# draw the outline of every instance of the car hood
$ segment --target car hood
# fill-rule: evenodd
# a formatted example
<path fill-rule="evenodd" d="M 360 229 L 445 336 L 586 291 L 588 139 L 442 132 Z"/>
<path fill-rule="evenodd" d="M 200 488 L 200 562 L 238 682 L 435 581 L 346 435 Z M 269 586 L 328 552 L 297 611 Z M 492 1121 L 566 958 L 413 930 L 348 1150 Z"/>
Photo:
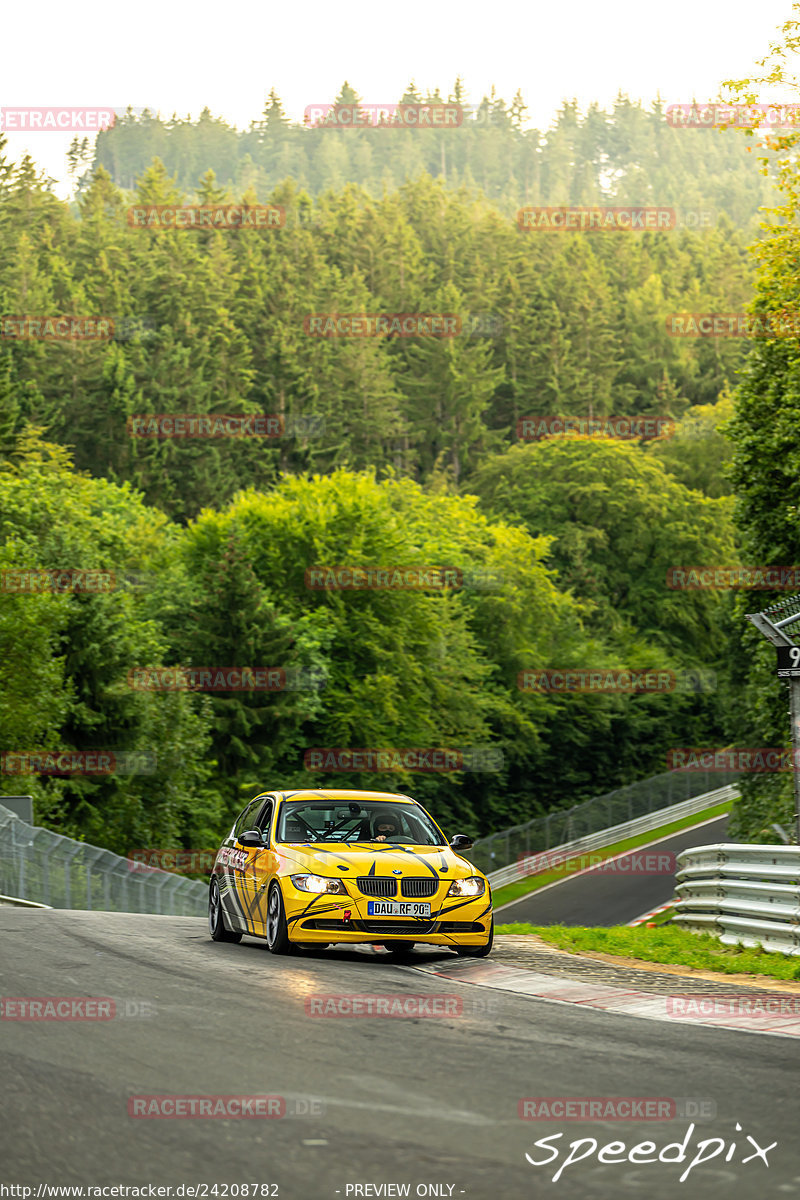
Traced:
<path fill-rule="evenodd" d="M 418 876 L 429 874 L 436 877 L 461 878 L 481 873 L 469 862 L 448 848 L 427 847 L 423 846 L 378 848 L 374 845 L 341 849 L 334 846 L 283 844 L 279 849 L 289 858 L 295 859 L 302 869 L 325 876 L 335 874 L 344 877 L 350 874 L 384 876 L 400 871 L 404 875 Z M 342 867 L 348 868 L 347 872 L 338 870 Z"/>

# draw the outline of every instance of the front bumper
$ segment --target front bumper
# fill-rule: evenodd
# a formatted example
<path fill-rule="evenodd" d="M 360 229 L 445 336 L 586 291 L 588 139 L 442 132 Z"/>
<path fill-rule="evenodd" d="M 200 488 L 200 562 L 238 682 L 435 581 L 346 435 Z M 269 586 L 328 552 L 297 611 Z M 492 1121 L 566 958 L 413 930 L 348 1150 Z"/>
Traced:
<path fill-rule="evenodd" d="M 294 888 L 290 880 L 281 880 L 290 941 L 304 943 L 377 943 L 403 941 L 452 946 L 485 946 L 489 939 L 492 921 L 491 897 L 489 891 L 470 901 L 440 896 L 430 897 L 431 918 L 401 918 L 368 916 L 366 897 L 330 895 L 311 896 Z"/>

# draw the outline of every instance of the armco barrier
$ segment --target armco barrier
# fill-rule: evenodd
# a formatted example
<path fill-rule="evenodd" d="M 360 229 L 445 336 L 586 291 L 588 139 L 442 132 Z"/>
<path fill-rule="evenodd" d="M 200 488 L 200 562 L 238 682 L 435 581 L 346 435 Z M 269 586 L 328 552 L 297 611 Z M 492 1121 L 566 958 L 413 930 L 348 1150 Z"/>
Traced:
<path fill-rule="evenodd" d="M 207 888 L 204 883 L 159 870 L 131 871 L 129 861 L 107 850 L 83 843 L 26 823 L 3 806 L 0 795 L 0 892 L 12 898 L 11 902 L 32 901 L 49 907 L 176 915 L 203 916 L 207 910 Z"/>
<path fill-rule="evenodd" d="M 519 861 L 492 872 L 487 876 L 493 888 L 498 888 L 520 879 L 549 870 L 554 865 L 562 865 L 566 859 L 579 856 L 587 852 L 602 849 L 630 837 L 651 831 L 718 805 L 738 798 L 738 789 L 733 785 L 728 785 L 598 832 L 582 838 L 567 842 L 541 853 L 521 857 Z M 475 861 L 469 852 L 470 861 Z"/>
<path fill-rule="evenodd" d="M 726 944 L 761 945 L 765 949 L 795 955 L 800 954 L 800 847 L 788 845 L 735 845 L 725 843 L 691 848 L 678 854 L 677 892 L 679 899 L 673 920 L 683 928 L 695 932 L 710 933 Z"/>

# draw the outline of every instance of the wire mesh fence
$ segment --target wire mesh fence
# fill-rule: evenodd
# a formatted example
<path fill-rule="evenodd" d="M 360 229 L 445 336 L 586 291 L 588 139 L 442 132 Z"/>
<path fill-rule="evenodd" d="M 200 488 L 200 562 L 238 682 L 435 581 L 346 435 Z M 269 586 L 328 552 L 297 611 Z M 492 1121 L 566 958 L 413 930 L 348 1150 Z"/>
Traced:
<path fill-rule="evenodd" d="M 548 850 L 735 782 L 741 772 L 700 770 L 689 773 L 677 770 L 642 780 L 567 808 L 554 811 L 546 815 L 477 840 L 467 856 L 484 873 L 494 872 L 522 858 Z"/>
<path fill-rule="evenodd" d="M 206 884 L 152 867 L 145 867 L 108 851 L 29 824 L 4 807 L 0 795 L 0 894 L 63 908 L 178 915 L 205 915 L 207 908 Z M 652 777 L 477 840 L 467 856 L 481 870 L 489 874 L 526 857 L 590 835 L 737 781 L 739 771 L 673 771 Z"/>
<path fill-rule="evenodd" d="M 154 868 L 145 868 L 111 852 L 26 823 L 4 806 L 0 795 L 0 895 L 41 903 L 56 908 L 200 916 L 207 912 L 207 889 L 204 883 Z"/>

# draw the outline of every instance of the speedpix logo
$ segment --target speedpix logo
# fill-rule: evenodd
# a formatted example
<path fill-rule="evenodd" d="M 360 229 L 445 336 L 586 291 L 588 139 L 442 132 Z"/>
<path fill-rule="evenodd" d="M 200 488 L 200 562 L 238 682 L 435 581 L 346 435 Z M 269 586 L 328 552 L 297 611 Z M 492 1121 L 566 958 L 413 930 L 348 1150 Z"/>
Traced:
<path fill-rule="evenodd" d="M 744 1142 L 735 1139 L 728 1144 L 725 1139 L 718 1137 L 699 1140 L 695 1149 L 693 1141 L 696 1126 L 691 1122 L 682 1140 L 668 1143 L 658 1151 L 655 1141 L 642 1141 L 629 1148 L 624 1141 L 611 1141 L 598 1148 L 598 1141 L 590 1136 L 569 1142 L 569 1151 L 552 1176 L 552 1181 L 557 1182 L 567 1167 L 595 1156 L 598 1163 L 618 1165 L 627 1162 L 639 1165 L 657 1163 L 669 1163 L 684 1164 L 692 1153 L 687 1167 L 678 1178 L 678 1182 L 684 1183 L 693 1169 L 724 1154 L 724 1163 L 733 1161 L 745 1165 L 758 1158 L 768 1168 L 768 1153 L 777 1145 L 777 1141 L 763 1147 L 748 1133 Z M 542 1151 L 550 1157 L 534 1157 L 526 1151 L 525 1158 L 533 1167 L 551 1166 L 559 1161 L 563 1146 L 554 1144 L 566 1135 L 558 1132 L 537 1140 L 533 1149 Z M 735 1129 L 737 1133 L 743 1132 L 741 1124 L 736 1122 Z"/>

